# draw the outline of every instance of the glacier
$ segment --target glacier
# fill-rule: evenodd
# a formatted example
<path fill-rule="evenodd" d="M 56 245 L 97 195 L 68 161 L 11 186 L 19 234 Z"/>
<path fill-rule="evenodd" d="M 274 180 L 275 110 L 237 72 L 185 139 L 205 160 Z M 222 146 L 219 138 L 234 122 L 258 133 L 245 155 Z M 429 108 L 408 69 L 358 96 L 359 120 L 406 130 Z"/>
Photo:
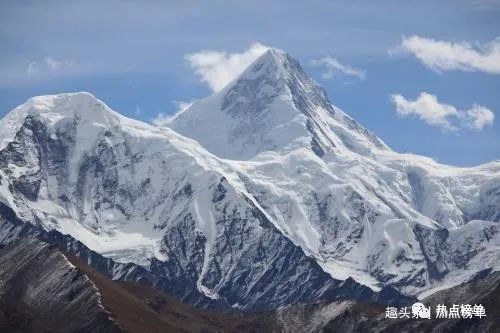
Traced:
<path fill-rule="evenodd" d="M 269 308 L 331 296 L 372 300 L 392 287 L 404 295 L 424 297 L 436 291 L 466 282 L 482 272 L 500 270 L 500 160 L 468 169 L 446 166 L 425 157 L 398 153 L 330 102 L 323 89 L 306 74 L 298 62 L 280 50 L 270 49 L 224 89 L 200 101 L 173 117 L 167 126 L 158 127 L 124 117 L 87 92 L 35 97 L 13 110 L 0 120 L 0 203 L 12 208 L 19 218 L 44 230 L 55 230 L 79 240 L 89 248 L 117 262 L 138 264 L 156 274 L 191 285 L 208 298 L 241 309 Z"/>

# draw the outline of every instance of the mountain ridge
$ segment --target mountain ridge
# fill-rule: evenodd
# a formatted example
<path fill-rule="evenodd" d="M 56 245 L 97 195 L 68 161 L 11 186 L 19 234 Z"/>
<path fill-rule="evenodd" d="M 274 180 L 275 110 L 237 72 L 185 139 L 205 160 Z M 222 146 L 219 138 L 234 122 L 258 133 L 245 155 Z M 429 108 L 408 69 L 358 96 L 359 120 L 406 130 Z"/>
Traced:
<path fill-rule="evenodd" d="M 499 270 L 500 163 L 494 162 L 475 168 L 454 168 L 441 165 L 427 158 L 393 152 L 383 143 L 329 102 L 323 90 L 287 55 L 271 50 L 253 64 L 225 89 L 188 109 L 173 120 L 207 111 L 207 123 L 195 123 L 196 129 L 206 126 L 205 137 L 197 138 L 195 129 L 179 134 L 169 128 L 159 128 L 119 115 L 88 93 L 67 94 L 34 98 L 0 120 L 0 201 L 12 208 L 19 217 L 44 229 L 69 234 L 97 252 L 121 262 L 133 262 L 166 277 L 183 281 L 208 297 L 242 309 L 280 306 L 300 301 L 311 301 L 328 295 L 359 296 L 359 287 L 351 278 L 377 292 L 391 286 L 408 295 L 422 295 L 465 282 L 484 269 Z M 253 126 L 248 133 L 237 131 L 247 118 L 237 117 L 236 122 L 220 122 L 224 127 L 219 132 L 209 127 L 217 122 L 217 115 L 246 110 L 245 117 L 258 118 L 259 114 L 284 114 L 301 120 L 284 129 L 294 137 L 292 144 L 273 132 Z M 241 134 L 242 142 L 231 142 L 236 150 L 209 153 L 202 145 L 226 148 L 227 142 L 219 146 L 217 136 L 227 139 L 232 132 Z M 242 149 L 254 133 L 270 134 L 269 140 L 258 141 L 241 156 Z M 276 74 L 276 62 L 282 60 L 288 66 L 288 82 L 281 67 Z M 210 107 L 219 105 L 226 96 L 229 100 L 223 109 Z M 267 82 L 279 82 L 278 91 L 272 90 Z M 281 110 L 274 107 L 278 102 L 286 106 Z M 346 290 L 339 281 L 349 281 Z"/>

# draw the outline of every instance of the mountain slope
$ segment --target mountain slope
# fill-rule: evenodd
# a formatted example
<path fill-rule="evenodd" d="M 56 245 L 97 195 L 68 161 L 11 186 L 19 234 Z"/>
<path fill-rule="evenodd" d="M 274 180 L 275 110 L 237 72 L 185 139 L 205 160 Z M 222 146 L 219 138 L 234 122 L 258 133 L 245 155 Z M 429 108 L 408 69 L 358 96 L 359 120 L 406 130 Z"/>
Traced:
<path fill-rule="evenodd" d="M 407 318 L 391 319 L 385 317 L 386 308 L 376 305 L 349 301 L 333 302 L 319 302 L 314 304 L 296 305 L 290 306 L 268 313 L 260 315 L 255 321 L 260 323 L 270 331 L 289 332 L 382 332 L 386 333 L 419 332 L 448 332 L 453 333 L 498 332 L 500 328 L 499 316 L 500 273 L 496 272 L 486 277 L 483 276 L 470 282 L 449 290 L 443 291 L 423 300 L 424 305 L 431 307 L 432 319 L 423 319 Z M 443 304 L 449 307 L 454 304 L 482 304 L 486 310 L 486 317 L 480 318 L 436 318 L 436 304 Z"/>
<path fill-rule="evenodd" d="M 441 165 L 427 158 L 393 152 L 380 140 L 330 103 L 322 89 L 308 77 L 294 59 L 280 51 L 270 50 L 220 92 L 194 105 L 173 119 L 171 126 L 185 135 L 199 140 L 202 145 L 168 128 L 159 128 L 123 117 L 89 94 L 81 93 L 35 97 L 6 115 L 0 122 L 0 202 L 11 208 L 18 217 L 46 231 L 55 230 L 79 240 L 89 248 L 119 263 L 134 263 L 167 281 L 176 282 L 169 292 L 182 300 L 205 306 L 251 310 L 274 308 L 292 303 L 344 298 L 387 303 L 403 303 L 409 300 L 393 290 L 423 297 L 435 291 L 468 281 L 484 269 L 498 270 L 500 266 L 500 234 L 498 228 L 500 213 L 500 162 L 495 162 L 474 168 L 457 168 Z"/>
<path fill-rule="evenodd" d="M 473 278 L 474 274 L 486 268 L 500 269 L 500 237 L 499 233 L 500 195 L 500 161 L 473 168 L 457 168 L 439 164 L 428 158 L 407 154 L 398 154 L 328 101 L 323 91 L 301 68 L 293 58 L 279 50 L 269 50 L 223 90 L 195 104 L 172 119 L 169 126 L 184 135 L 195 139 L 216 155 L 234 160 L 226 162 L 237 169 L 246 189 L 266 212 L 279 230 L 310 255 L 334 278 L 344 279 L 350 276 L 374 289 L 389 284 L 409 294 L 428 294 L 439 288 L 449 287 Z"/>
<path fill-rule="evenodd" d="M 235 317 L 221 315 L 196 309 L 149 286 L 131 282 L 123 282 L 113 281 L 98 272 L 77 257 L 66 254 L 67 259 L 94 282 L 102 296 L 102 303 L 111 314 L 117 323 L 124 332 L 142 332 L 146 333 L 159 332 L 203 332 L 238 331 L 231 328 L 238 326 L 239 319 Z"/>
<path fill-rule="evenodd" d="M 0 330 L 11 332 L 29 332 L 84 331 L 117 332 L 121 331 L 101 303 L 101 296 L 96 286 L 58 251 L 53 247 L 39 241 L 28 238 L 0 249 Z"/>
<path fill-rule="evenodd" d="M 222 315 L 196 309 L 143 284 L 113 281 L 96 271 L 80 259 L 32 237 L 25 237 L 0 246 L 0 276 L 2 280 L 0 287 L 0 329 L 9 332 L 79 331 L 120 332 L 277 332 L 365 332 L 369 330 L 375 332 L 412 332 L 416 330 L 430 332 L 496 332 L 498 328 L 498 296 L 500 284 L 500 273 L 485 274 L 470 282 L 453 289 L 437 293 L 422 301 L 434 309 L 437 304 L 481 304 L 486 308 L 487 317 L 480 319 L 386 319 L 384 306 L 351 301 L 317 302 L 310 304 L 296 304 L 271 311 L 252 314 L 237 313 Z"/>
<path fill-rule="evenodd" d="M 201 300 L 204 306 L 262 309 L 325 298 L 347 298 L 400 303 L 408 300 L 389 289 L 377 294 L 352 280 L 340 281 L 325 273 L 318 264 L 279 231 L 255 199 L 245 190 L 237 169 L 207 152 L 195 142 L 181 136 L 169 129 L 161 129 L 126 118 L 116 113 L 88 93 L 75 93 L 33 98 L 7 115 L 0 123 L 0 128 L 4 128 L 0 153 L 0 202 L 12 208 L 18 217 L 47 231 L 52 230 L 71 235 L 91 249 L 122 263 L 132 262 L 143 266 L 154 274 L 174 283 L 168 291 L 182 300 L 198 304 L 201 293 L 214 301 Z M 123 271 L 111 272 L 119 278 Z"/>
<path fill-rule="evenodd" d="M 245 326 L 245 318 L 238 315 L 224 316 L 196 309 L 162 293 L 152 287 L 136 283 L 112 281 L 95 270 L 78 258 L 35 238 L 26 237 L 0 247 L 0 328 L 1 332 L 149 332 L 243 332 L 250 331 L 238 326 Z"/>

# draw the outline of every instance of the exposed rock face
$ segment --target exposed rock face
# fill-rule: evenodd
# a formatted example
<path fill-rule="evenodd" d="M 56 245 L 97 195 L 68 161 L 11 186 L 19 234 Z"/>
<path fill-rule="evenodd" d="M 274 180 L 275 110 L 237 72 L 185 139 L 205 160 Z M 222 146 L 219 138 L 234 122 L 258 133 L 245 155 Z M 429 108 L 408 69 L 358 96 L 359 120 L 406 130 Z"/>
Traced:
<path fill-rule="evenodd" d="M 486 317 L 481 319 L 434 319 L 429 320 L 407 319 L 388 319 L 384 317 L 385 310 L 384 306 L 352 301 L 326 301 L 309 304 L 295 304 L 272 311 L 253 314 L 234 314 L 224 315 L 198 310 L 152 288 L 142 284 L 112 281 L 76 257 L 61 252 L 55 247 L 26 234 L 23 238 L 0 247 L 0 329 L 10 332 L 51 332 L 55 331 L 74 332 L 86 331 L 105 332 L 163 332 L 167 331 L 204 332 L 391 332 L 496 332 L 499 328 L 499 313 L 500 273 L 483 272 L 472 281 L 449 290 L 439 292 L 422 301 L 434 309 L 437 304 L 482 304 L 486 309 Z"/>
<path fill-rule="evenodd" d="M 101 304 L 101 299 L 97 288 L 82 272 L 77 269 L 54 247 L 42 242 L 30 238 L 26 238 L 21 241 L 0 248 L 0 312 L 3 318 L 0 322 L 0 329 L 8 331 L 39 332 L 54 332 L 58 331 L 73 332 L 80 331 L 117 332 L 121 331 Z"/>
<path fill-rule="evenodd" d="M 431 306 L 432 319 L 391 319 L 385 318 L 385 308 L 368 304 L 349 302 L 337 302 L 313 304 L 302 306 L 293 306 L 279 310 L 261 319 L 266 322 L 276 330 L 284 332 L 401 332 L 414 332 L 468 332 L 472 333 L 481 332 L 498 332 L 500 328 L 500 323 L 498 319 L 500 315 L 500 273 L 496 272 L 488 276 L 481 276 L 470 282 L 448 290 L 441 291 L 422 301 L 426 306 Z M 486 317 L 467 319 L 461 318 L 441 319 L 435 317 L 435 309 L 437 304 L 444 304 L 449 308 L 454 304 L 482 304 L 486 310 Z"/>
<path fill-rule="evenodd" d="M 248 289 L 244 288 L 237 289 L 237 285 L 232 285 L 233 289 L 227 290 L 227 294 L 233 293 L 238 297 L 245 297 L 259 301 L 239 308 L 231 307 L 227 301 L 228 297 L 214 299 L 199 291 L 196 281 L 189 281 L 189 276 L 183 268 L 169 262 L 162 262 L 153 259 L 149 270 L 139 265 L 131 263 L 118 263 L 91 250 L 82 243 L 69 235 L 64 235 L 55 230 L 47 231 L 18 219 L 13 210 L 0 202 L 0 244 L 11 244 L 21 239 L 34 237 L 42 241 L 56 246 L 79 258 L 110 279 L 125 281 L 136 282 L 154 287 L 198 307 L 223 310 L 224 311 L 245 309 L 250 310 L 271 308 L 277 304 L 290 304 L 296 302 L 306 302 L 318 299 L 357 299 L 386 304 L 409 304 L 413 299 L 404 296 L 389 287 L 377 293 L 351 279 L 344 281 L 338 281 L 313 266 L 319 277 L 307 275 L 299 276 L 304 280 L 298 280 L 301 284 L 293 293 L 279 285 L 276 281 L 263 280 L 261 287 L 265 290 L 269 284 L 276 286 L 277 290 L 270 290 L 261 297 L 250 295 L 240 295 Z M 290 256 L 300 254 L 300 248 L 289 244 L 283 256 L 272 257 L 277 268 L 273 268 L 269 273 L 279 277 L 287 273 L 294 274 L 296 267 L 288 267 Z M 253 267 L 250 263 L 246 262 L 247 266 L 241 269 L 252 271 Z M 306 257 L 309 262 L 303 265 L 315 265 L 314 261 Z M 303 274 L 311 274 L 307 269 Z M 270 303 L 276 298 L 276 303 Z M 283 272 L 276 272 L 280 268 Z"/>
<path fill-rule="evenodd" d="M 162 276 L 155 274 L 141 266 L 131 263 L 118 263 L 109 258 L 104 257 L 98 253 L 91 250 L 82 243 L 69 235 L 64 235 L 55 230 L 47 231 L 30 223 L 26 223 L 18 219 L 12 209 L 0 203 L 0 244 L 3 246 L 17 242 L 26 238 L 32 239 L 35 238 L 43 242 L 53 245 L 62 250 L 81 259 L 84 262 L 90 265 L 96 270 L 108 278 L 122 281 L 135 282 L 151 286 L 189 302 L 201 307 L 208 307 L 217 308 L 213 301 L 198 291 L 196 287 L 178 280 L 170 280 Z"/>
<path fill-rule="evenodd" d="M 409 301 L 393 289 L 411 296 L 424 296 L 439 289 L 465 282 L 484 269 L 498 270 L 500 266 L 499 199 L 500 163 L 496 162 L 473 168 L 452 168 L 418 156 L 398 154 L 328 101 L 322 89 L 307 76 L 296 61 L 282 52 L 273 50 L 264 55 L 227 88 L 187 110 L 173 120 L 172 127 L 199 140 L 200 144 L 167 128 L 159 128 L 123 117 L 86 92 L 33 98 L 0 120 L 0 202 L 13 210 L 13 215 L 38 227 L 41 232 L 115 279 L 144 280 L 187 302 L 201 306 L 253 310 L 274 308 L 294 303 L 343 298 L 388 303 L 401 303 Z M 0 230 L 6 239 L 12 237 L 13 229 Z M 15 232 L 20 235 L 27 230 L 18 223 Z M 96 260 L 96 252 L 109 259 Z"/>

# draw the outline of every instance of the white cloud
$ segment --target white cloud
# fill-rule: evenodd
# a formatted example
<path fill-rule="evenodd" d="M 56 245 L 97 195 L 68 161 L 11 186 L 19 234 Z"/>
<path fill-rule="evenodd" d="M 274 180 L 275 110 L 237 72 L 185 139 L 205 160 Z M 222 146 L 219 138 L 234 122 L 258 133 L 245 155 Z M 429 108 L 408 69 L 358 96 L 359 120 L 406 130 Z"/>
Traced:
<path fill-rule="evenodd" d="M 456 131 L 463 127 L 474 129 L 480 131 L 486 126 L 493 124 L 494 119 L 494 115 L 492 111 L 485 107 L 475 104 L 469 110 L 459 110 L 453 106 L 439 102 L 436 96 L 423 91 L 415 100 L 408 100 L 400 94 L 394 94 L 391 96 L 392 102 L 395 104 L 397 113 L 403 117 L 414 115 L 430 125 L 435 126 L 447 131 Z"/>
<path fill-rule="evenodd" d="M 409 37 L 403 37 L 402 43 L 399 51 L 414 54 L 423 64 L 432 69 L 438 71 L 452 70 L 473 71 L 481 71 L 489 73 L 500 74 L 500 37 L 488 43 L 482 45 L 478 44 L 474 45 L 466 42 L 460 42 L 456 43 L 421 37 L 414 35 Z"/>
<path fill-rule="evenodd" d="M 429 124 L 449 130 L 454 130 L 458 129 L 449 122 L 449 117 L 458 116 L 458 111 L 453 106 L 439 103 L 436 96 L 423 92 L 419 96 L 416 100 L 411 101 L 398 94 L 391 95 L 392 100 L 396 107 L 396 110 L 399 115 L 404 117 L 411 115 L 415 115 Z"/>
<path fill-rule="evenodd" d="M 175 100 L 171 102 L 176 106 L 177 110 L 173 115 L 169 115 L 164 113 L 159 113 L 153 118 L 151 122 L 155 125 L 158 126 L 167 126 L 169 122 L 179 114 L 189 108 L 192 104 L 196 102 L 196 100 L 187 101 L 177 101 Z"/>
<path fill-rule="evenodd" d="M 177 114 L 186 110 L 187 109 L 196 102 L 196 100 L 186 101 L 179 101 L 175 100 L 171 102 L 176 106 L 177 110 L 176 114 Z"/>
<path fill-rule="evenodd" d="M 168 115 L 164 113 L 158 113 L 151 121 L 154 125 L 159 126 L 166 126 L 170 121 L 173 117 L 172 115 Z"/>
<path fill-rule="evenodd" d="M 72 61 L 74 60 L 67 60 L 61 59 L 63 60 L 57 60 L 53 58 L 49 57 L 45 57 L 45 63 L 50 70 L 55 71 L 73 67 L 74 62 Z"/>
<path fill-rule="evenodd" d="M 213 91 L 219 91 L 230 82 L 255 60 L 269 48 L 259 43 L 253 43 L 246 51 L 239 53 L 232 53 L 210 50 L 205 50 L 200 52 L 184 55 L 190 65 L 201 78 L 201 81 L 207 83 Z"/>
<path fill-rule="evenodd" d="M 472 108 L 468 110 L 463 114 L 462 118 L 465 123 L 467 127 L 478 130 L 482 130 L 485 126 L 493 124 L 495 116 L 492 111 L 480 105 L 474 104 Z"/>
<path fill-rule="evenodd" d="M 45 60 L 45 62 L 50 69 L 54 70 L 58 70 L 64 64 L 60 61 L 58 61 L 53 59 L 49 57 L 46 57 Z"/>
<path fill-rule="evenodd" d="M 366 72 L 349 66 L 341 64 L 338 60 L 330 56 L 325 56 L 325 57 L 311 61 L 313 66 L 325 66 L 326 71 L 321 74 L 324 79 L 330 79 L 336 76 L 345 75 L 350 76 L 354 76 L 362 80 L 366 79 Z"/>
<path fill-rule="evenodd" d="M 47 57 L 41 61 L 33 61 L 28 64 L 27 69 L 28 74 L 32 75 L 37 73 L 41 74 L 45 73 L 56 72 L 71 69 L 74 65 L 74 60 L 55 59 L 51 57 Z"/>

